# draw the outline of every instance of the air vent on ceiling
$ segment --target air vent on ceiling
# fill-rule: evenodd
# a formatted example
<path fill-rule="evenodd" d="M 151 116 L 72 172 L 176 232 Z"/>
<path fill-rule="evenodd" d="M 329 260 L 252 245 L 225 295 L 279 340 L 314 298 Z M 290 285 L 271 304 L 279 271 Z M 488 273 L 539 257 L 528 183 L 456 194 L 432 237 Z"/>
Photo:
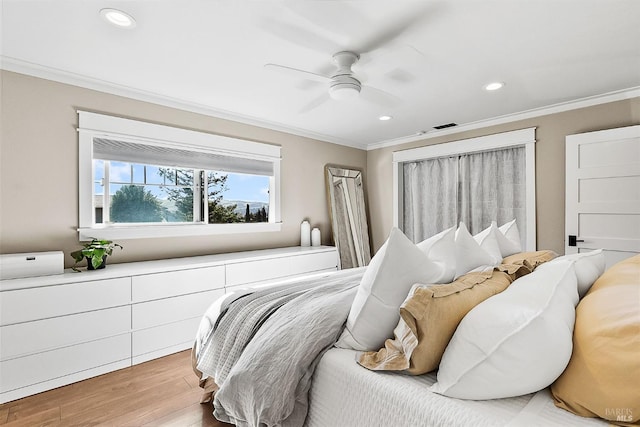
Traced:
<path fill-rule="evenodd" d="M 433 126 L 435 127 L 433 128 L 438 130 L 447 128 L 457 126 L 457 124 L 455 123 L 447 123 L 449 124 L 437 125 L 439 126 Z"/>

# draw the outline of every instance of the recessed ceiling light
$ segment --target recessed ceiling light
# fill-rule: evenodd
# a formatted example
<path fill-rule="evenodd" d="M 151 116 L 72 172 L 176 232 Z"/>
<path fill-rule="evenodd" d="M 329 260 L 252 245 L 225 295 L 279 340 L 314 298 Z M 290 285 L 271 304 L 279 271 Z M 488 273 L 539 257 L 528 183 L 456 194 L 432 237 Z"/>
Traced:
<path fill-rule="evenodd" d="M 134 18 L 130 15 L 122 11 L 116 9 L 106 8 L 101 10 L 100 9 L 100 14 L 104 20 L 113 25 L 122 28 L 133 28 L 136 26 L 136 22 Z"/>
<path fill-rule="evenodd" d="M 382 121 L 387 121 L 392 119 L 392 116 L 387 115 L 383 115 L 379 117 L 379 120 Z"/>
<path fill-rule="evenodd" d="M 484 86 L 484 89 L 488 91 L 494 91 L 502 88 L 505 84 L 501 82 L 493 82 Z"/>

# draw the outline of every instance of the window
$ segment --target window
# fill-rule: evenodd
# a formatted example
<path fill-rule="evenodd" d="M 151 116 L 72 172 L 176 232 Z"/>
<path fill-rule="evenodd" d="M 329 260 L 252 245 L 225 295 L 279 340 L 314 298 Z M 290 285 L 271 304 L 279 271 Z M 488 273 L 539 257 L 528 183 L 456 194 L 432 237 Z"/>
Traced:
<path fill-rule="evenodd" d="M 501 224 L 516 218 L 525 249 L 536 250 L 535 195 L 535 128 L 516 131 L 397 152 L 393 153 L 394 165 L 394 223 L 416 242 L 463 221 L 472 233 L 476 233 L 487 227 L 494 220 Z"/>
<path fill-rule="evenodd" d="M 158 237 L 246 232 L 279 231 L 279 181 L 280 147 L 276 146 L 85 112 L 79 112 L 80 118 L 79 138 L 80 152 L 79 196 L 80 204 L 80 237 L 127 238 Z"/>

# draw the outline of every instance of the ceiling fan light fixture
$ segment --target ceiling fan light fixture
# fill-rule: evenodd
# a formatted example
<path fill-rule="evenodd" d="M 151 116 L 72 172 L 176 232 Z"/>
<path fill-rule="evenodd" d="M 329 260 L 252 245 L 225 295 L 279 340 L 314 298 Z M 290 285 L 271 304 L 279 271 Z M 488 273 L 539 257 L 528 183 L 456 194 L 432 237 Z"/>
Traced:
<path fill-rule="evenodd" d="M 117 27 L 122 28 L 133 28 L 136 26 L 136 22 L 134 18 L 130 15 L 120 10 L 116 9 L 109 8 L 105 8 L 100 10 L 100 14 L 103 19 L 108 23 Z"/>
<path fill-rule="evenodd" d="M 356 84 L 350 83 L 338 83 L 333 85 L 329 89 L 329 93 L 332 99 L 337 100 L 342 100 L 355 98 L 360 94 L 361 86 Z"/>

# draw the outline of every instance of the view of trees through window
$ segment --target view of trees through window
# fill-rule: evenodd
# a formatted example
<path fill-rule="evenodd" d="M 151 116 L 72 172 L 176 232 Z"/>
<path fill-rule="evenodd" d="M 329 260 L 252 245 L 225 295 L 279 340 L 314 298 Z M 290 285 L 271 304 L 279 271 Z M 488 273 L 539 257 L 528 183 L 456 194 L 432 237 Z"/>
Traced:
<path fill-rule="evenodd" d="M 269 196 L 269 177 L 265 176 L 146 165 L 114 161 L 94 160 L 94 186 L 96 223 L 207 223 L 211 224 L 222 223 L 268 222 Z M 107 185 L 109 198 L 104 196 Z"/>

